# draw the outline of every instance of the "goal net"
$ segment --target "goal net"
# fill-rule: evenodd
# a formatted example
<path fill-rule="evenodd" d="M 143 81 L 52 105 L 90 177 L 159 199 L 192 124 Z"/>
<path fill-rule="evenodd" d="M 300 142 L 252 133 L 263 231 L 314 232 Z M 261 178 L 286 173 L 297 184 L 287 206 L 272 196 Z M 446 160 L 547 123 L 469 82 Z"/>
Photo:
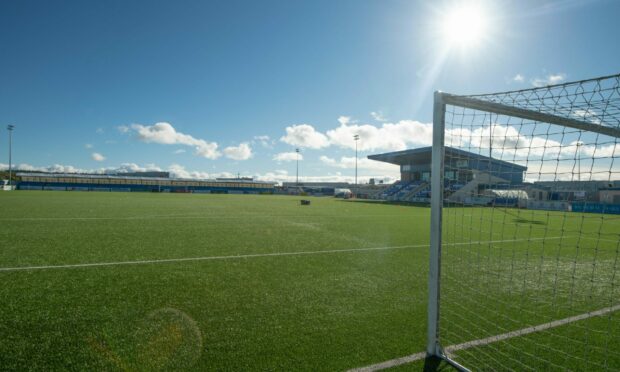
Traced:
<path fill-rule="evenodd" d="M 432 188 L 431 199 L 432 213 L 428 353 L 441 357 L 458 368 L 481 370 L 620 370 L 620 74 L 595 79 L 504 93 L 464 96 L 435 93 Z"/>

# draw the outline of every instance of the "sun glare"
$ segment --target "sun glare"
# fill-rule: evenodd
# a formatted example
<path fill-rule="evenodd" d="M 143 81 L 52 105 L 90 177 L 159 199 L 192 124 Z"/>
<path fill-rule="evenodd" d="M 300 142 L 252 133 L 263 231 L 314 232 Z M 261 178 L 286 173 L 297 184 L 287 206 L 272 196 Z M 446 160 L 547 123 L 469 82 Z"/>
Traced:
<path fill-rule="evenodd" d="M 463 47 L 471 46 L 479 43 L 484 36 L 487 30 L 487 19 L 483 9 L 473 4 L 459 6 L 448 11 L 443 21 L 442 27 L 443 35 L 450 44 Z"/>

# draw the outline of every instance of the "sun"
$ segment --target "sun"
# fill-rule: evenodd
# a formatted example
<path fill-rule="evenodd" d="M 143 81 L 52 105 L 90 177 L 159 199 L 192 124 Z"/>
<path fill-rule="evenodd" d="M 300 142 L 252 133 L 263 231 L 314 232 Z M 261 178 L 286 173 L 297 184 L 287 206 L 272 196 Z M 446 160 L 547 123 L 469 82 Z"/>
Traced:
<path fill-rule="evenodd" d="M 443 36 L 447 42 L 454 46 L 467 47 L 474 46 L 482 41 L 486 37 L 488 22 L 484 9 L 478 5 L 469 3 L 471 4 L 463 4 L 451 9 L 446 13 L 441 25 Z"/>

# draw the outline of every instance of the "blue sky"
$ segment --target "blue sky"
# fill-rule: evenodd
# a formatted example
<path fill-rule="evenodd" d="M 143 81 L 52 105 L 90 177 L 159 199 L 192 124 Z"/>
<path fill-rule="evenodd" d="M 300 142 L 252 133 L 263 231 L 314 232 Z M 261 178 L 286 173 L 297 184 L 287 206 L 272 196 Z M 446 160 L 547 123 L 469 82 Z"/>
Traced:
<path fill-rule="evenodd" d="M 295 177 L 294 148 L 302 148 L 301 177 L 308 180 L 352 180 L 354 159 L 352 134 L 360 132 L 359 177 L 397 177 L 397 169 L 364 159 L 369 154 L 427 145 L 433 90 L 470 94 L 526 88 L 538 84 L 584 79 L 619 72 L 620 44 L 617 40 L 620 1 L 497 1 L 482 3 L 489 24 L 484 37 L 474 46 L 449 48 L 439 29 L 448 12 L 461 1 L 234 1 L 2 1 L 0 7 L 0 166 L 8 162 L 5 125 L 15 124 L 13 159 L 24 168 L 64 170 L 143 169 L 170 169 L 177 176 L 210 177 L 230 173 L 281 181 Z"/>

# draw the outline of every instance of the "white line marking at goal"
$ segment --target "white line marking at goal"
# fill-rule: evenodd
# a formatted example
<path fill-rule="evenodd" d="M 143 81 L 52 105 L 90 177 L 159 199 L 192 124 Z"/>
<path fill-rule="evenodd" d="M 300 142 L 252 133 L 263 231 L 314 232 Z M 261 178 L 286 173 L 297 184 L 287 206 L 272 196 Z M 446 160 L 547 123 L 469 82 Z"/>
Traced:
<path fill-rule="evenodd" d="M 347 372 L 369 372 L 378 371 L 410 363 L 426 358 L 426 352 L 419 352 L 411 355 L 394 359 L 360 368 L 351 369 Z"/>
<path fill-rule="evenodd" d="M 160 259 L 130 261 L 91 263 L 76 264 L 56 265 L 17 267 L 0 268 L 0 272 L 5 271 L 30 270 L 88 267 L 105 266 L 130 265 L 177 262 L 214 260 L 241 259 L 263 257 L 282 256 L 309 255 L 327 253 L 336 253 L 347 252 L 364 251 L 383 250 L 426 247 L 429 245 L 425 244 L 423 245 L 413 245 L 397 246 L 347 249 L 328 250 L 316 251 L 282 252 L 254 254 L 235 255 L 225 256 L 210 256 L 182 258 Z"/>
<path fill-rule="evenodd" d="M 500 341 L 545 330 L 557 327 L 578 321 L 594 317 L 603 315 L 620 310 L 620 304 L 614 306 L 608 307 L 594 311 L 554 321 L 514 331 L 482 339 L 467 342 L 450 346 L 444 349 L 448 352 L 452 352 L 467 349 L 472 347 L 481 346 Z"/>
<path fill-rule="evenodd" d="M 11 267 L 0 268 L 0 272 L 15 271 L 52 269 L 90 267 L 129 265 L 149 264 L 162 263 L 195 261 L 216 260 L 240 259 L 264 257 L 306 255 L 338 253 L 373 251 L 412 248 L 419 248 L 428 247 L 428 244 L 420 244 L 418 245 L 388 246 L 379 247 L 359 248 L 309 251 L 264 253 L 220 256 L 211 256 L 180 258 L 160 259 L 111 262 L 89 263 L 54 265 Z M 514 239 L 506 240 L 477 241 L 445 244 L 443 246 L 457 246 L 475 244 L 481 244 L 543 240 L 558 239 L 562 237 L 549 237 L 545 238 Z"/>
<path fill-rule="evenodd" d="M 449 353 L 464 350 L 474 347 L 483 346 L 500 341 L 533 333 L 557 327 L 578 321 L 598 316 L 605 315 L 620 310 L 620 304 L 613 306 L 582 314 L 538 325 L 486 338 L 470 341 L 463 343 L 449 346 L 444 348 L 445 353 Z M 411 355 L 394 359 L 364 367 L 357 368 L 349 370 L 349 372 L 366 372 L 377 371 L 398 366 L 426 358 L 426 352 L 420 352 Z"/>

